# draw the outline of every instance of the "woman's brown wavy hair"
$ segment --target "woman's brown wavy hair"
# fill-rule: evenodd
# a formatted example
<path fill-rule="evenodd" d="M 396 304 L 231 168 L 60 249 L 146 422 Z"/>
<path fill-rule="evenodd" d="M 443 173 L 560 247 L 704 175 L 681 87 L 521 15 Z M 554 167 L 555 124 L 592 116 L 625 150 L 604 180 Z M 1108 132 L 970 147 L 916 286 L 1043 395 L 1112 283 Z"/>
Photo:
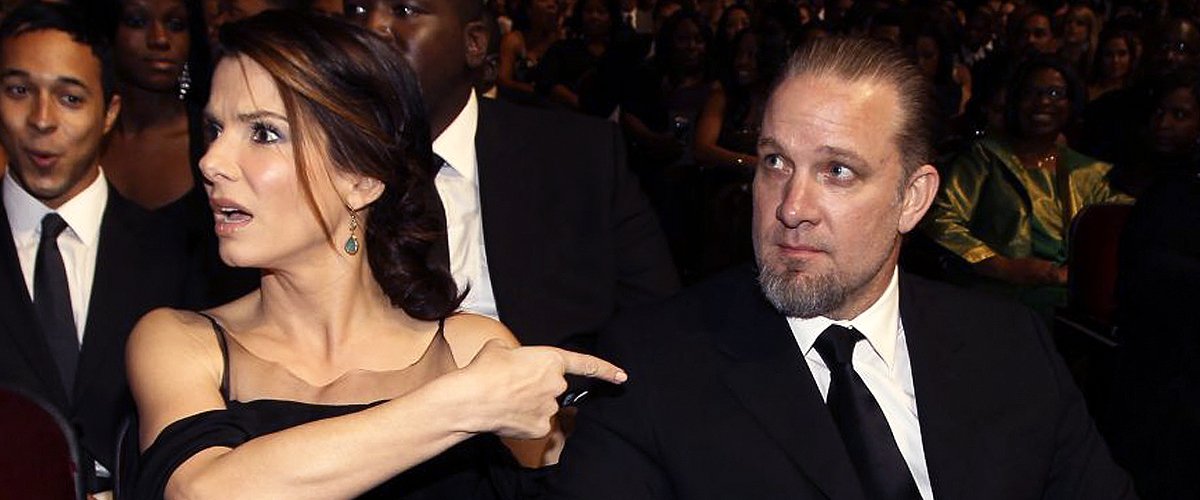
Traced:
<path fill-rule="evenodd" d="M 448 269 L 430 264 L 429 254 L 434 242 L 445 236 L 445 225 L 433 180 L 435 174 L 429 127 L 415 74 L 397 51 L 369 32 L 344 20 L 296 11 L 271 11 L 221 27 L 221 58 L 246 57 L 262 66 L 274 78 L 291 124 L 296 165 L 311 210 L 321 217 L 312 189 L 310 162 L 304 151 L 323 151 L 334 168 L 380 180 L 386 188 L 363 218 L 366 254 L 372 274 L 394 305 L 418 320 L 437 320 L 456 310 L 461 299 Z M 327 226 L 324 231 L 332 246 L 342 248 Z"/>

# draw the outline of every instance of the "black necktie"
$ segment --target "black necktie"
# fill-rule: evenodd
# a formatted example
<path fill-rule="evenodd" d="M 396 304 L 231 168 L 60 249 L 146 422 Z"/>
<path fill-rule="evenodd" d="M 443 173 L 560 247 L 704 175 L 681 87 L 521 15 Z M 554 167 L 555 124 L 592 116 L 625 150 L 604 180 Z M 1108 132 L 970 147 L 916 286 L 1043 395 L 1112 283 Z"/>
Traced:
<path fill-rule="evenodd" d="M 867 498 L 876 499 L 921 499 L 919 491 L 878 403 L 852 366 L 852 356 L 855 344 L 865 338 L 857 330 L 832 324 L 817 339 L 814 346 L 830 371 L 830 382 L 827 399 L 827 404 L 864 488 Z"/>
<path fill-rule="evenodd" d="M 73 385 L 79 353 L 79 346 L 65 267 L 56 238 L 67 228 L 67 224 L 57 213 L 49 213 L 42 220 L 41 238 L 38 246 L 34 276 L 34 303 L 39 321 L 55 361 L 68 398 L 72 395 Z"/>
<path fill-rule="evenodd" d="M 450 272 L 451 268 L 450 261 L 447 218 L 444 205 L 436 188 L 431 193 L 430 208 L 436 212 L 435 216 L 440 223 L 440 233 L 433 244 L 428 257 L 428 262 L 432 267 Z M 435 177 L 442 167 L 448 164 L 440 155 L 434 154 L 432 172 Z"/>

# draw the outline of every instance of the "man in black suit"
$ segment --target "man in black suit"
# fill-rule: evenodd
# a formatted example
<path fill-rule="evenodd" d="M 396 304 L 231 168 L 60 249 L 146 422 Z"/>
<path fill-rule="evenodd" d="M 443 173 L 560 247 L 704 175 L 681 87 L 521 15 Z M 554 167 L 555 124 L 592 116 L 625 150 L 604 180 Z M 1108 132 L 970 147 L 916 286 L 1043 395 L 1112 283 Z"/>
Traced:
<path fill-rule="evenodd" d="M 678 289 L 678 280 L 658 222 L 625 163 L 623 141 L 612 124 L 563 112 L 539 111 L 476 96 L 472 89 L 474 69 L 484 63 L 489 42 L 482 3 L 477 0 L 437 0 L 416 5 L 400 0 L 349 0 L 345 15 L 394 42 L 419 75 L 434 139 L 433 149 L 444 161 L 437 174 L 438 189 L 447 217 L 449 267 L 460 287 L 471 287 L 462 309 L 499 318 L 523 343 L 559 345 L 590 349 L 598 333 L 618 308 L 665 298 Z"/>
<path fill-rule="evenodd" d="M 118 115 L 120 100 L 115 94 L 108 47 L 70 7 L 31 2 L 9 14 L 0 28 L 0 138 L 10 162 L 0 192 L 0 222 L 6 236 L 0 244 L 0 383 L 22 387 L 52 403 L 71 422 L 84 453 L 85 472 L 99 472 L 88 488 L 92 491 L 107 490 L 104 478 L 113 466 L 119 423 L 134 410 L 125 378 L 124 349 L 127 334 L 141 315 L 159 305 L 184 305 L 189 261 L 181 235 L 170 231 L 109 187 L 98 163 L 101 140 Z"/>
<path fill-rule="evenodd" d="M 902 237 L 925 214 L 938 186 L 938 173 L 930 164 L 929 134 L 925 127 L 926 85 L 904 55 L 882 41 L 833 37 L 804 46 L 789 62 L 765 112 L 754 189 L 754 244 L 758 266 L 725 274 L 663 304 L 624 315 L 600 339 L 599 352 L 630 373 L 622 393 L 585 402 L 553 483 L 555 498 L 954 499 L 1126 498 L 1132 495 L 1127 475 L 1113 464 L 1039 318 L 1023 308 L 900 273 L 896 264 Z"/>

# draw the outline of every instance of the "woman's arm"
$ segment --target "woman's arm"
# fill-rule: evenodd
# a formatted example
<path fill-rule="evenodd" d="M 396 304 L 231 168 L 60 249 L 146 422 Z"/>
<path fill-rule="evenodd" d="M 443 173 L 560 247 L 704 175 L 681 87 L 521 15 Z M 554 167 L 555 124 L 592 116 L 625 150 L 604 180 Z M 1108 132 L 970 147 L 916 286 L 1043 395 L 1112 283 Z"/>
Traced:
<path fill-rule="evenodd" d="M 722 128 L 724 115 L 726 108 L 726 94 L 721 84 L 718 82 L 713 84 L 697 121 L 693 151 L 695 158 L 699 163 L 717 166 L 743 167 L 751 170 L 757 163 L 757 157 L 738 153 L 721 147 L 717 143 Z"/>
<path fill-rule="evenodd" d="M 563 373 L 579 373 L 618 382 L 624 378 L 617 368 L 592 357 L 551 348 L 515 348 L 502 340 L 488 340 L 466 367 L 441 377 L 404 396 L 363 411 L 339 417 L 319 420 L 251 440 L 235 448 L 211 447 L 192 456 L 176 469 L 167 484 L 165 498 L 351 498 L 430 458 L 477 433 L 492 432 L 505 437 L 529 438 L 543 436 L 550 431 L 550 417 L 558 410 L 554 398 L 566 388 Z M 158 309 L 141 320 L 130 337 L 128 351 L 130 384 L 139 407 L 142 443 L 148 447 L 169 423 L 200 412 L 225 408 L 219 391 L 222 357 L 208 322 L 192 313 Z"/>
<path fill-rule="evenodd" d="M 499 62 L 497 84 L 511 90 L 533 94 L 535 90 L 532 84 L 518 81 L 514 78 L 517 58 L 524 49 L 524 40 L 522 34 L 518 31 L 513 31 L 502 37 L 499 53 Z"/>

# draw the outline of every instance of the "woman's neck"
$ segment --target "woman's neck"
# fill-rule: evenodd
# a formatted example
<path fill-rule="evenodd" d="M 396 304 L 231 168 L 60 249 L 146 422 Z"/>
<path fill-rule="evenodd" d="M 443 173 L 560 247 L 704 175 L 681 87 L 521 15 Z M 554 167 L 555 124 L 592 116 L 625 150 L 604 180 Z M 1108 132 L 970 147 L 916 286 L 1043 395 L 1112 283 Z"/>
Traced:
<path fill-rule="evenodd" d="M 162 92 L 153 92 L 133 85 L 123 84 L 118 87 L 122 96 L 121 107 L 117 126 L 122 131 L 134 133 L 164 125 L 174 123 L 186 116 L 186 106 L 177 94 Z"/>
<path fill-rule="evenodd" d="M 352 257 L 338 252 L 324 252 L 325 258 L 307 259 L 291 269 L 266 272 L 262 278 L 260 312 L 265 320 L 280 327 L 281 331 L 303 335 L 322 335 L 329 346 L 341 344 L 357 333 L 371 329 L 358 327 L 381 317 L 395 315 L 397 311 L 374 278 L 367 263 L 366 248 Z"/>

